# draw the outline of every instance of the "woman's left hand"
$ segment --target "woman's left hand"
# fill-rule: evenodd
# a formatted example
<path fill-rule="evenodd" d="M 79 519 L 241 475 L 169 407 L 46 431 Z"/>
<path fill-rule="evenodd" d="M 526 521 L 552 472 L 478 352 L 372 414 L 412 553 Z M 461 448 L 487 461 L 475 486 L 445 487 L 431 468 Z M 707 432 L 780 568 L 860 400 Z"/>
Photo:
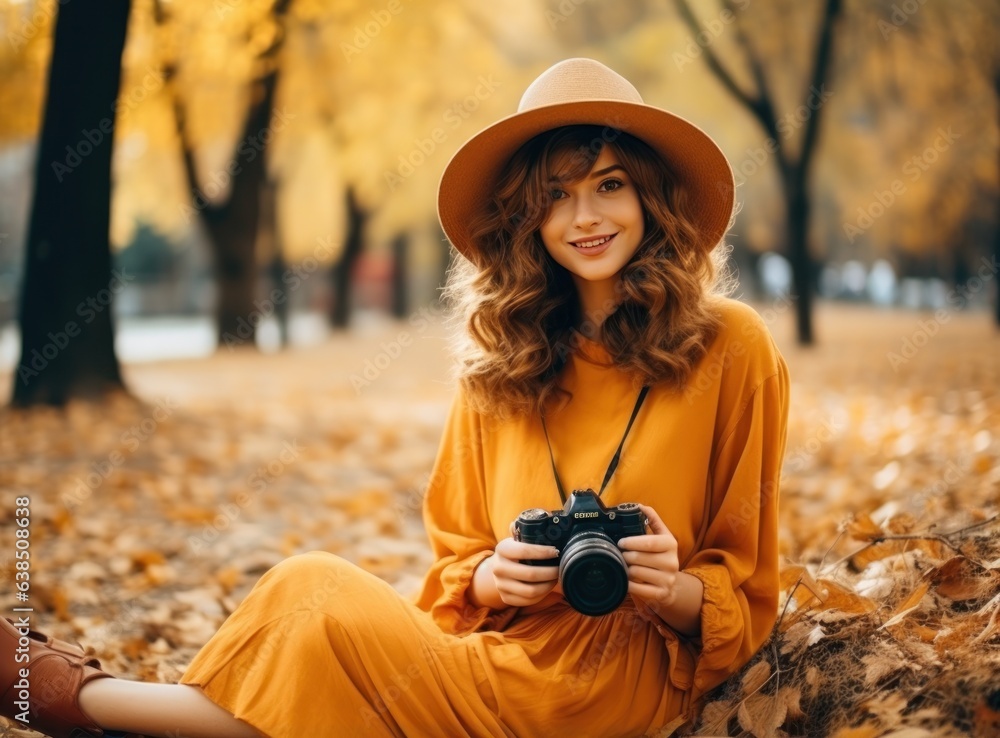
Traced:
<path fill-rule="evenodd" d="M 652 507 L 640 504 L 640 508 L 648 519 L 649 534 L 639 536 L 631 536 L 620 540 L 619 544 L 628 567 L 629 584 L 628 593 L 646 604 L 656 613 L 672 607 L 676 601 L 679 565 L 677 541 Z"/>

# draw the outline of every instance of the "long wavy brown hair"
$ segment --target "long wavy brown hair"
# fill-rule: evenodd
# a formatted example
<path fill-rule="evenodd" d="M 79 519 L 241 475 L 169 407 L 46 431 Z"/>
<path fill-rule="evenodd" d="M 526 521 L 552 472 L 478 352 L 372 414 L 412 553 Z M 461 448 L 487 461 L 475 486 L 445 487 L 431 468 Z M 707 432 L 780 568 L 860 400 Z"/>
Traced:
<path fill-rule="evenodd" d="M 478 256 L 475 263 L 461 256 L 453 261 L 443 293 L 452 306 L 458 376 L 474 409 L 499 416 L 546 410 L 552 400 L 569 400 L 569 393 L 558 385 L 559 374 L 583 335 L 604 344 L 615 366 L 630 374 L 636 385 L 658 383 L 680 390 L 718 332 L 721 323 L 713 307 L 715 296 L 727 292 L 730 285 L 723 248 L 706 249 L 688 214 L 687 192 L 674 181 L 667 163 L 643 141 L 614 129 L 580 125 L 558 128 L 531 139 L 508 161 L 494 194 L 471 229 Z M 621 270 L 615 303 L 598 315 L 582 315 L 570 273 L 549 255 L 538 233 L 550 206 L 552 181 L 576 183 L 590 172 L 604 145 L 612 148 L 637 190 L 644 215 L 644 236 L 631 261 Z"/>

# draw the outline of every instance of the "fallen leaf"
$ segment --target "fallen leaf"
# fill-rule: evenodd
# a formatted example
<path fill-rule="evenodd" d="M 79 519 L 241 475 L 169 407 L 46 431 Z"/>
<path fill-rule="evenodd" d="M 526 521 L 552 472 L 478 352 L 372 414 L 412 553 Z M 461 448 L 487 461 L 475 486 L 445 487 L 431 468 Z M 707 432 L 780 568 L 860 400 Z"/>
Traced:
<path fill-rule="evenodd" d="M 876 718 L 878 725 L 884 729 L 894 729 L 900 725 L 902 715 L 909 701 L 902 695 L 897 692 L 889 692 L 877 696 L 866 701 L 861 705 L 862 709 Z M 866 684 L 874 684 L 875 682 L 866 680 Z"/>
<path fill-rule="evenodd" d="M 907 615 L 918 607 L 919 607 L 929 588 L 929 583 L 925 581 L 916 587 L 905 600 L 904 600 L 895 608 L 887 621 L 883 623 L 882 628 L 890 627 L 903 619 Z"/>
<path fill-rule="evenodd" d="M 757 692 L 768 680 L 771 674 L 771 664 L 767 661 L 762 659 L 755 664 L 744 674 L 741 685 L 741 695 L 746 696 Z"/>
<path fill-rule="evenodd" d="M 993 595 L 1000 584 L 1000 571 L 988 569 L 964 556 L 959 555 L 953 557 L 941 564 L 927 571 L 926 577 L 938 593 L 952 600 L 960 602 L 979 599 L 986 595 Z"/>
<path fill-rule="evenodd" d="M 788 719 L 798 720 L 807 716 L 802 709 L 801 704 L 801 690 L 797 687 L 782 687 L 778 693 L 778 699 L 782 701 L 786 705 Z"/>
<path fill-rule="evenodd" d="M 885 532 L 880 526 L 873 522 L 870 516 L 865 513 L 858 513 L 846 524 L 846 532 L 852 539 L 866 542 L 875 540 L 884 536 Z"/>
<path fill-rule="evenodd" d="M 708 703 L 705 707 L 700 717 L 698 735 L 707 736 L 718 736 L 729 735 L 728 725 L 736 711 L 731 700 L 721 700 Z"/>
<path fill-rule="evenodd" d="M 875 603 L 868 599 L 859 595 L 852 590 L 836 582 L 826 579 L 820 579 L 818 583 L 825 591 L 822 603 L 822 610 L 835 610 L 854 615 L 859 614 L 864 614 L 874 611 L 876 607 Z"/>
<path fill-rule="evenodd" d="M 770 738 L 775 735 L 776 730 L 784 723 L 787 713 L 787 707 L 784 701 L 772 695 L 763 694 L 758 692 L 746 698 L 740 703 L 737 714 L 740 725 L 743 729 L 749 731 L 758 738 Z"/>

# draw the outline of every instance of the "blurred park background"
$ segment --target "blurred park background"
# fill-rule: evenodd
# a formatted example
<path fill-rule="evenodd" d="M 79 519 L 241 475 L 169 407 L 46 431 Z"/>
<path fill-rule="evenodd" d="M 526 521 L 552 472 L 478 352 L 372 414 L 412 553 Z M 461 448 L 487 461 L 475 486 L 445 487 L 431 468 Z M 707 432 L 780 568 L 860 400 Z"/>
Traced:
<path fill-rule="evenodd" d="M 435 214 L 436 184 L 449 156 L 478 129 L 514 111 L 525 85 L 556 60 L 573 56 L 596 57 L 632 81 L 646 100 L 695 121 L 718 141 L 734 166 L 741 208 L 729 238 L 741 298 L 756 306 L 790 362 L 793 404 L 782 492 L 782 542 L 794 621 L 780 635 L 799 639 L 771 663 L 802 685 L 803 712 L 771 682 L 718 698 L 710 729 L 753 733 L 873 736 L 904 726 L 938 735 L 986 734 L 1000 707 L 994 676 L 1000 668 L 1000 525 L 1000 298 L 1000 102 L 1000 3 L 995 0 L 512 0 L 500 4 L 463 0 L 108 0 L 99 11 L 82 3 L 0 0 L 0 402 L 0 522 L 11 531 L 15 495 L 32 497 L 32 598 L 41 619 L 93 648 L 121 675 L 171 680 L 265 569 L 289 554 L 319 548 L 342 554 L 410 593 L 429 561 L 418 509 L 452 391 L 443 310 L 437 299 L 450 256 Z M 848 684 L 808 681 L 809 669 L 838 652 L 853 654 L 860 671 L 837 665 Z M 974 584 L 956 590 L 950 577 L 920 578 L 951 555 L 964 557 Z M 823 596 L 801 597 L 803 576 Z M 12 546 L 0 563 L 13 582 Z M 13 590 L 5 587 L 1 606 L 14 606 Z"/>
<path fill-rule="evenodd" d="M 594 56 L 631 79 L 649 101 L 694 120 L 720 142 L 736 170 L 740 211 L 730 239 L 744 298 L 761 300 L 794 293 L 799 337 L 813 341 L 812 298 L 910 310 L 979 310 L 996 303 L 998 163 L 997 3 L 956 0 L 690 3 L 672 0 L 518 0 L 498 9 L 470 0 L 403 1 L 218 0 L 208 4 L 163 0 L 117 1 L 100 20 L 68 4 L 5 1 L 0 5 L 2 82 L 0 121 L 0 365 L 6 370 L 55 352 L 53 375 L 66 363 L 110 377 L 113 348 L 127 361 L 212 353 L 218 343 L 273 349 L 322 341 L 330 331 L 388 315 L 401 319 L 435 299 L 449 256 L 433 207 L 437 180 L 451 153 L 481 127 L 515 110 L 521 91 L 541 69 L 567 56 Z M 20 398 L 29 401 L 57 401 L 70 388 L 50 386 L 29 367 Z M 62 66 L 48 82 L 57 9 L 67 15 Z M 75 317 L 85 338 L 63 349 L 53 341 Z M 22 344 L 17 317 L 23 300 L 35 334 Z M 92 221 L 110 195 L 110 226 Z M 50 138 L 40 135 L 47 99 L 52 109 Z M 71 224 L 73 201 L 90 221 Z M 80 99 L 89 107 L 74 121 L 69 109 Z M 109 70 L 121 69 L 120 85 L 109 85 Z"/>

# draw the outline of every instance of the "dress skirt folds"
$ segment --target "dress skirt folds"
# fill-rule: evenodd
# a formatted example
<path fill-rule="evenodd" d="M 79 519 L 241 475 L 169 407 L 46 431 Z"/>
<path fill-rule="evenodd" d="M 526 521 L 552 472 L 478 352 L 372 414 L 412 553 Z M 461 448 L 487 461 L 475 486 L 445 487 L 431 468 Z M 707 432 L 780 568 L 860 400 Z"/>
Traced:
<path fill-rule="evenodd" d="M 182 681 L 200 686 L 211 700 L 274 738 L 311 736 L 337 738 L 472 736 L 636 736 L 680 713 L 685 693 L 666 686 L 668 659 L 662 636 L 627 603 L 608 617 L 589 618 L 560 605 L 515 620 L 502 632 L 481 632 L 462 637 L 444 634 L 432 618 L 375 576 L 332 554 L 315 552 L 292 557 L 269 571 L 192 663 Z"/>

